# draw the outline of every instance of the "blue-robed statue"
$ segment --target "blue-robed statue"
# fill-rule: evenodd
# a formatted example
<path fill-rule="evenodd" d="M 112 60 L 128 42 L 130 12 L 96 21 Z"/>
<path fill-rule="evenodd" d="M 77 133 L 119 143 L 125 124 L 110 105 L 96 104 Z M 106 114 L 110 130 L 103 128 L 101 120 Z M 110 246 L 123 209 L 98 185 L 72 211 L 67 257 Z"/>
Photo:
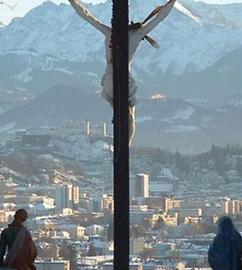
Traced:
<path fill-rule="evenodd" d="M 224 216 L 219 221 L 217 234 L 214 239 L 212 244 L 209 249 L 208 254 L 208 260 L 209 264 L 213 270 L 242 270 L 241 256 L 242 258 L 242 238 L 238 231 L 236 230 L 230 217 Z"/>

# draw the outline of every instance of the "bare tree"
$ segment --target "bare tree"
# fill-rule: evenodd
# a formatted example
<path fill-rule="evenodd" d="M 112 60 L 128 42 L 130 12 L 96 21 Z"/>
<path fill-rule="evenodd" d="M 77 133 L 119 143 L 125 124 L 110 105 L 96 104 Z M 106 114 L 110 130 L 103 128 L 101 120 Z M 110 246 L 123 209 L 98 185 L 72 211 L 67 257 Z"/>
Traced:
<path fill-rule="evenodd" d="M 3 6 L 7 6 L 10 10 L 14 10 L 17 5 L 18 4 L 11 5 L 9 4 L 5 1 L 0 0 L 0 9 L 2 5 Z M 4 24 L 0 19 L 0 26 L 4 26 Z"/>
<path fill-rule="evenodd" d="M 7 1 L 2 1 L 0 0 L 0 5 L 4 5 L 8 7 L 9 9 L 14 10 L 17 5 L 18 4 L 11 5 L 6 2 Z"/>

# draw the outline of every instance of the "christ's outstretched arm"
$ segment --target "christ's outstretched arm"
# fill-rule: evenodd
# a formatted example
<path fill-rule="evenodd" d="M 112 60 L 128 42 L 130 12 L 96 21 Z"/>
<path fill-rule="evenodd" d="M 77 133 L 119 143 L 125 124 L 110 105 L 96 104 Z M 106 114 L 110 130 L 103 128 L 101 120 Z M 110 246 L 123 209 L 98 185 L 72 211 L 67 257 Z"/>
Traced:
<path fill-rule="evenodd" d="M 84 5 L 80 0 L 68 0 L 72 6 L 76 11 L 83 19 L 87 21 L 98 30 L 104 34 L 105 35 L 109 32 L 111 28 L 108 26 L 102 23 L 90 13 L 90 12 Z"/>
<path fill-rule="evenodd" d="M 165 19 L 172 9 L 176 1 L 177 0 L 169 0 L 165 5 L 161 6 L 159 6 L 155 9 L 157 13 L 156 14 L 153 18 L 143 25 L 141 29 L 139 30 L 144 36 L 146 35 L 156 27 L 159 23 Z"/>

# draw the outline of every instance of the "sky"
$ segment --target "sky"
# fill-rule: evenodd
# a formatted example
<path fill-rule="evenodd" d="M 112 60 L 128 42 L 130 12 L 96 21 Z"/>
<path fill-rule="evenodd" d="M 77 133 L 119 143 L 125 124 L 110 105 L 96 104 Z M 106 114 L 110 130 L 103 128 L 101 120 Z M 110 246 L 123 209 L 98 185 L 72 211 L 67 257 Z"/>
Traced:
<path fill-rule="evenodd" d="M 0 23 L 7 24 L 11 21 L 12 18 L 17 17 L 21 17 L 25 15 L 29 10 L 36 6 L 37 6 L 46 1 L 46 0 L 0 0 Z M 233 3 L 242 3 L 242 0 L 202 0 L 203 2 L 210 3 L 220 4 Z M 85 0 L 82 2 L 97 3 L 103 2 L 106 0 Z M 6 6 L 1 4 L 2 1 L 6 3 L 11 6 L 15 5 L 17 2 L 17 6 L 12 10 Z M 68 3 L 68 1 L 66 0 L 51 0 L 54 2 L 58 4 L 64 2 L 64 3 Z"/>

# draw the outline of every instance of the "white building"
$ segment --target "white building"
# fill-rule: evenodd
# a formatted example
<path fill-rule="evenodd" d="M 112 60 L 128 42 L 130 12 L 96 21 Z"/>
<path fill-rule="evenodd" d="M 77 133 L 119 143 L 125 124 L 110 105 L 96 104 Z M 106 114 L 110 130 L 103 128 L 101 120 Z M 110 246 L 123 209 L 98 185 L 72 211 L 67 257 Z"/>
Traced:
<path fill-rule="evenodd" d="M 145 174 L 138 174 L 135 180 L 135 187 L 134 194 L 135 192 L 135 197 L 141 197 L 145 198 L 149 197 L 149 175 Z"/>
<path fill-rule="evenodd" d="M 35 263 L 37 270 L 70 270 L 70 261 L 68 260 L 60 260 L 56 261 L 52 259 L 50 260 L 39 260 L 35 261 Z"/>
<path fill-rule="evenodd" d="M 78 204 L 79 202 L 79 187 L 76 187 L 72 185 L 62 185 L 64 186 L 59 186 L 56 188 L 55 195 L 55 199 L 56 209 L 57 211 L 61 211 L 65 208 L 68 208 L 73 209 L 74 205 Z"/>
<path fill-rule="evenodd" d="M 129 268 L 129 270 L 143 270 L 144 268 L 143 269 L 143 264 L 141 263 L 130 263 Z M 105 263 L 103 266 L 103 270 L 114 270 L 114 268 L 113 263 Z"/>

